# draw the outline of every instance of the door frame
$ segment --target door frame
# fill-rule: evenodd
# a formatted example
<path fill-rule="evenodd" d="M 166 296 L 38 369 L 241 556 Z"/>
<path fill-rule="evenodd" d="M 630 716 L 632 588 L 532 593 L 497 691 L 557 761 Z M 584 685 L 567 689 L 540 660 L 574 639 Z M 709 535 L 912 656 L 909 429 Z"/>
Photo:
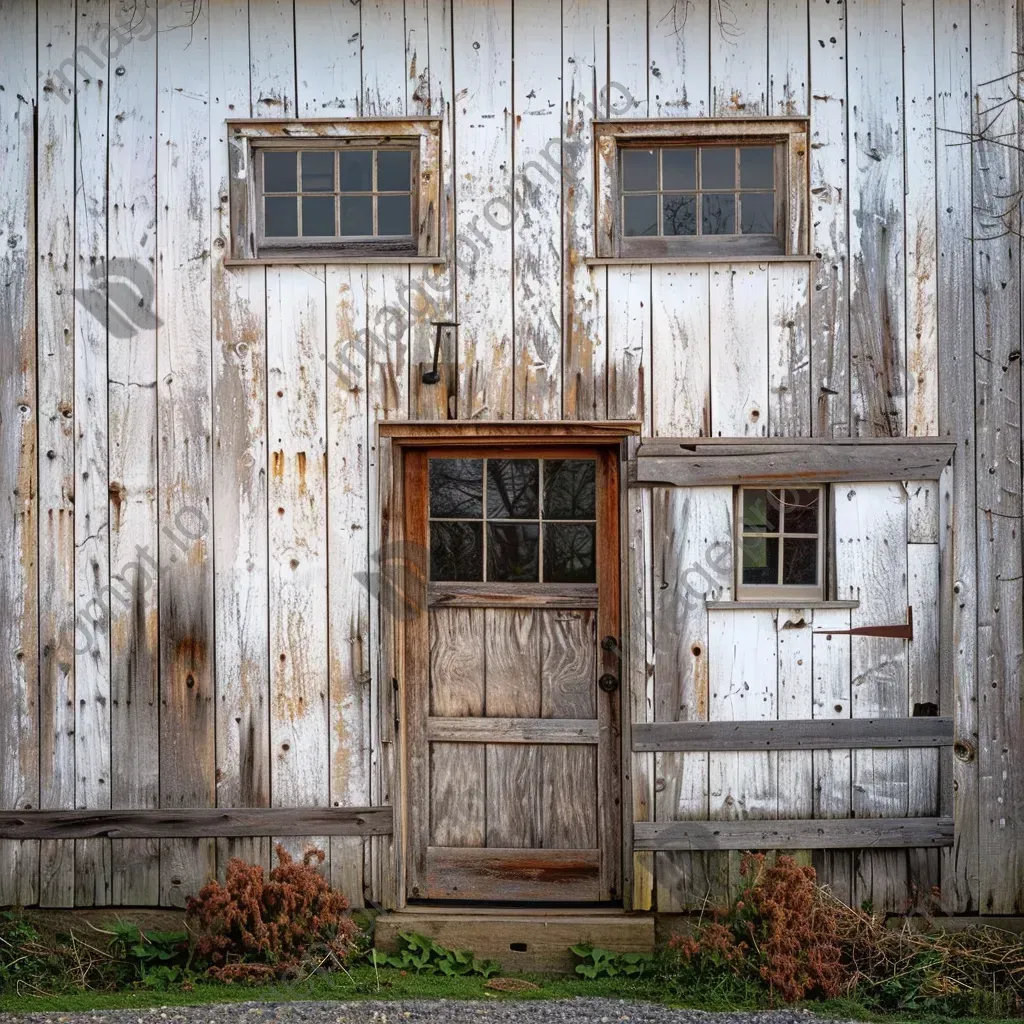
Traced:
<path fill-rule="evenodd" d="M 612 505 L 618 539 L 618 559 L 612 559 L 619 625 L 619 648 L 603 649 L 599 619 L 598 672 L 614 672 L 620 680 L 617 720 L 608 725 L 619 733 L 617 791 L 618 814 L 614 802 L 611 807 L 620 841 L 621 858 L 614 858 L 614 889 L 625 907 L 630 908 L 632 891 L 632 802 L 630 790 L 631 733 L 628 658 L 627 557 L 626 512 L 627 482 L 624 478 L 628 438 L 631 449 L 642 425 L 635 422 L 514 422 L 406 421 L 377 423 L 378 494 L 372 523 L 377 533 L 378 551 L 398 554 L 380 556 L 381 592 L 400 596 L 403 601 L 425 584 L 425 567 L 404 556 L 406 505 L 405 482 L 405 454 L 412 449 L 453 447 L 526 453 L 525 449 L 596 448 L 607 451 L 618 501 Z M 406 905 L 410 801 L 408 772 L 407 635 L 406 616 L 378 613 L 380 623 L 375 646 L 377 693 L 371 696 L 371 742 L 378 754 L 379 800 L 395 807 L 394 836 L 381 838 L 371 856 L 380 882 L 375 888 L 383 905 L 401 909 Z"/>

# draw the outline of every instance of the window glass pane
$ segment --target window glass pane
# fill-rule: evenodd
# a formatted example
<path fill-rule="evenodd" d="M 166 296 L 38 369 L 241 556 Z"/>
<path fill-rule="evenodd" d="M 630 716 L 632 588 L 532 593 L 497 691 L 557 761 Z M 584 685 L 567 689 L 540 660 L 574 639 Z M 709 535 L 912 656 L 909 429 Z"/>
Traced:
<path fill-rule="evenodd" d="M 430 459 L 429 464 L 429 494 L 430 516 L 442 518 L 482 518 L 483 474 L 483 459 Z"/>
<path fill-rule="evenodd" d="M 778 538 L 770 537 L 743 537 L 743 548 L 742 583 L 753 585 L 770 585 L 778 583 Z"/>
<path fill-rule="evenodd" d="M 741 234 L 774 234 L 774 193 L 744 193 L 740 195 L 741 213 Z"/>
<path fill-rule="evenodd" d="M 333 236 L 335 232 L 334 196 L 304 196 L 302 200 L 302 232 L 304 236 Z"/>
<path fill-rule="evenodd" d="M 430 525 L 430 579 L 441 581 L 482 581 L 482 522 L 444 522 L 432 521 Z"/>
<path fill-rule="evenodd" d="M 334 152 L 305 151 L 301 153 L 302 163 L 302 192 L 332 192 L 334 188 Z"/>
<path fill-rule="evenodd" d="M 730 189 L 735 187 L 735 149 L 731 147 L 709 147 L 701 149 L 701 188 L 705 190 L 716 189 Z"/>
<path fill-rule="evenodd" d="M 743 532 L 779 532 L 779 504 L 780 492 L 756 489 L 745 489 L 743 493 Z"/>
<path fill-rule="evenodd" d="M 784 528 L 786 533 L 795 533 L 818 534 L 820 491 L 816 489 L 788 489 L 784 490 Z"/>
<path fill-rule="evenodd" d="M 373 235 L 373 199 L 369 196 L 362 197 L 346 196 L 342 195 L 341 200 L 341 235 L 360 236 Z"/>
<path fill-rule="evenodd" d="M 740 154 L 740 186 L 745 189 L 769 189 L 774 188 L 774 147 L 741 147 Z"/>
<path fill-rule="evenodd" d="M 410 217 L 410 198 L 407 194 L 400 196 L 378 196 L 378 235 L 407 236 L 411 234 Z"/>
<path fill-rule="evenodd" d="M 643 196 L 628 196 L 624 197 L 624 231 L 626 236 L 651 236 L 658 234 L 657 223 L 658 199 L 657 195 Z"/>
<path fill-rule="evenodd" d="M 488 523 L 487 580 L 497 582 L 538 582 L 539 524 L 502 523 Z"/>
<path fill-rule="evenodd" d="M 546 523 L 544 527 L 544 582 L 575 583 L 596 582 L 595 542 L 595 524 Z"/>
<path fill-rule="evenodd" d="M 534 459 L 489 459 L 487 465 L 487 506 L 489 518 L 535 519 L 539 517 L 538 504 L 538 462 Z"/>
<path fill-rule="evenodd" d="M 812 586 L 817 583 L 817 539 L 792 538 L 785 536 L 783 543 L 783 585 L 807 585 Z"/>
<path fill-rule="evenodd" d="M 271 192 L 293 192 L 297 191 L 296 151 L 283 151 L 266 149 L 263 154 L 264 180 L 264 191 Z"/>
<path fill-rule="evenodd" d="M 644 191 L 657 189 L 657 155 L 655 150 L 626 147 L 621 150 L 621 163 L 623 178 L 623 190 L 628 191 Z"/>
<path fill-rule="evenodd" d="M 596 465 L 593 460 L 544 460 L 544 518 L 549 520 L 566 519 L 593 519 L 595 515 L 595 489 Z"/>
<path fill-rule="evenodd" d="M 264 230 L 266 237 L 295 237 L 298 233 L 297 199 L 293 197 L 268 197 L 264 199 L 265 207 L 265 215 Z"/>
<path fill-rule="evenodd" d="M 340 169 L 340 187 L 342 191 L 372 191 L 372 151 L 360 151 L 343 151 L 339 153 Z"/>
<path fill-rule="evenodd" d="M 667 236 L 672 235 L 693 235 L 697 234 L 696 215 L 696 196 L 692 194 L 674 195 L 665 193 L 662 197 L 663 221 L 663 234 Z"/>
<path fill-rule="evenodd" d="M 723 194 L 714 193 L 703 195 L 702 222 L 702 232 L 706 235 L 735 234 L 735 198 L 733 194 Z"/>
<path fill-rule="evenodd" d="M 377 155 L 377 191 L 410 191 L 411 186 L 410 182 L 411 154 L 408 150 L 378 150 Z"/>
<path fill-rule="evenodd" d="M 667 148 L 662 150 L 662 190 L 683 191 L 696 189 L 696 150 L 692 148 Z"/>

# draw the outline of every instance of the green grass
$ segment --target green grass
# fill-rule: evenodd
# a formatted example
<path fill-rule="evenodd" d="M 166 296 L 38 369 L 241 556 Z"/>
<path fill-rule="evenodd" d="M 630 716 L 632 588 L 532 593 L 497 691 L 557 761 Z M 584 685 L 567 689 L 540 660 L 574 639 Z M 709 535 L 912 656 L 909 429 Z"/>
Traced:
<path fill-rule="evenodd" d="M 50 995 L 0 995 L 0 1011 L 23 1012 L 65 1012 L 159 1007 L 245 1001 L 449 999 L 464 1000 L 559 999 L 582 997 L 605 997 L 653 1001 L 672 1006 L 708 1010 L 753 1010 L 766 1008 L 763 993 L 744 986 L 719 987 L 703 985 L 682 991 L 668 991 L 654 979 L 603 979 L 587 980 L 569 975 L 526 975 L 539 989 L 511 994 L 488 991 L 484 978 L 469 976 L 453 977 L 407 974 L 391 969 L 376 970 L 365 963 L 342 973 L 317 977 L 305 981 L 266 986 L 198 984 L 189 992 L 178 989 L 161 992 L 130 990 L 115 992 L 74 991 Z M 952 1024 L 953 1019 L 935 1014 L 873 1013 L 853 999 L 807 1004 L 820 1017 L 892 1024 Z M 955 1024 L 1003 1024 L 998 1018 L 958 1018 Z"/>

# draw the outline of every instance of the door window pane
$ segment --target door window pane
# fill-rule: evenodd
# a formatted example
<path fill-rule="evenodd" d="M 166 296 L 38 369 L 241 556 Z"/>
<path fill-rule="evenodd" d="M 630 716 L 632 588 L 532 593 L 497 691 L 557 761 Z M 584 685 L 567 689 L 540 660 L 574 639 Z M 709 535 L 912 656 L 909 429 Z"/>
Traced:
<path fill-rule="evenodd" d="M 490 582 L 539 582 L 538 560 L 539 540 L 539 528 L 537 524 L 503 523 L 492 522 L 487 524 L 487 577 Z"/>
<path fill-rule="evenodd" d="M 774 189 L 774 147 L 742 147 L 740 151 L 740 186 L 744 189 Z"/>
<path fill-rule="evenodd" d="M 778 583 L 778 548 L 779 542 L 777 537 L 743 537 L 743 554 L 742 583 L 753 585 L 769 585 Z"/>
<path fill-rule="evenodd" d="M 691 191 L 696 189 L 696 151 L 692 148 L 664 148 L 662 152 L 662 189 L 666 191 Z"/>
<path fill-rule="evenodd" d="M 265 217 L 264 230 L 267 237 L 295 237 L 298 233 L 297 199 L 293 197 L 266 197 L 265 201 Z"/>
<path fill-rule="evenodd" d="M 594 519 L 595 513 L 596 463 L 592 460 L 544 460 L 544 519 Z"/>
<path fill-rule="evenodd" d="M 482 581 L 482 524 L 478 522 L 434 521 L 430 523 L 430 579 L 440 581 Z"/>
<path fill-rule="evenodd" d="M 786 488 L 784 496 L 785 530 L 787 534 L 791 533 L 818 534 L 820 493 L 817 489 L 796 489 Z"/>
<path fill-rule="evenodd" d="M 483 459 L 430 459 L 429 464 L 429 494 L 430 516 L 438 518 L 482 519 L 483 479 Z"/>
<path fill-rule="evenodd" d="M 780 520 L 779 515 L 780 492 L 754 489 L 745 489 L 743 493 L 743 532 L 778 532 Z"/>
<path fill-rule="evenodd" d="M 818 542 L 816 538 L 793 538 L 785 535 L 783 543 L 783 565 L 782 584 L 787 585 L 805 585 L 812 586 L 817 583 L 817 556 Z"/>
<path fill-rule="evenodd" d="M 547 523 L 544 527 L 544 577 L 546 582 L 573 583 L 596 583 L 595 535 L 595 523 Z"/>
<path fill-rule="evenodd" d="M 488 518 L 535 519 L 539 518 L 538 505 L 538 461 L 534 459 L 488 459 L 487 486 L 487 500 Z"/>
<path fill-rule="evenodd" d="M 628 196 L 624 198 L 624 234 L 632 237 L 641 236 L 652 236 L 658 234 L 658 197 L 654 195 Z"/>
<path fill-rule="evenodd" d="M 774 234 L 774 196 L 770 193 L 742 193 L 740 198 L 741 220 L 741 234 Z"/>

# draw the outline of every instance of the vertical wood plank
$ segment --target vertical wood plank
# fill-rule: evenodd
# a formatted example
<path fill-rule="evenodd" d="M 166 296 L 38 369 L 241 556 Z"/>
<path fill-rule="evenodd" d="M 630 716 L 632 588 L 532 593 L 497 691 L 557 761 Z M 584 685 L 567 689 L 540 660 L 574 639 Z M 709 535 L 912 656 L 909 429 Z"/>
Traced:
<path fill-rule="evenodd" d="M 813 629 L 817 628 L 814 611 L 796 608 L 779 608 L 776 618 L 778 671 L 777 716 L 780 720 L 813 718 L 813 666 L 812 661 Z M 811 751 L 779 751 L 777 755 L 777 813 L 779 818 L 813 818 L 813 760 Z"/>
<path fill-rule="evenodd" d="M 110 540 L 111 604 L 111 801 L 113 808 L 159 808 L 159 649 L 157 405 L 157 317 L 154 287 L 158 246 L 153 226 L 157 217 L 156 170 L 157 74 L 156 5 L 138 5 L 132 0 L 116 0 L 111 7 L 111 18 L 121 27 L 142 16 L 148 20 L 128 37 L 124 32 L 110 84 L 110 143 L 107 161 L 109 188 L 108 240 L 110 280 L 109 384 Z M 157 904 L 160 896 L 159 840 L 114 840 L 112 844 L 112 904 L 132 906 Z M 131 331 L 114 329 L 130 323 Z"/>
<path fill-rule="evenodd" d="M 108 139 L 109 59 L 102 59 L 94 69 L 81 60 L 76 65 L 76 96 L 75 291 L 90 298 L 92 312 L 75 318 L 75 552 L 76 613 L 91 621 L 91 641 L 75 654 L 76 807 L 83 808 L 110 808 L 110 619 L 102 598 L 110 595 L 109 533 L 107 308 L 110 296 L 107 257 L 107 145 Z M 78 906 L 105 905 L 110 902 L 110 842 L 102 839 L 75 841 L 75 901 Z M 102 55 L 111 29 L 109 0 L 82 0 L 78 7 L 76 40 L 94 54 Z"/>
<path fill-rule="evenodd" d="M 708 0 L 694 0 L 685 4 L 672 0 L 648 0 L 648 19 L 649 112 L 652 117 L 687 117 L 708 116 L 711 111 L 711 87 L 709 57 L 711 43 L 710 31 L 718 31 L 718 12 L 721 6 Z"/>
<path fill-rule="evenodd" d="M 560 230 L 562 215 L 561 159 L 562 42 L 560 5 L 543 0 L 518 0 L 513 15 L 513 54 L 529 54 L 528 61 L 521 60 L 512 79 L 514 177 L 511 209 L 498 195 L 491 201 L 494 218 L 507 224 L 513 235 L 514 412 L 517 419 L 557 419 L 561 417 L 562 281 Z"/>
<path fill-rule="evenodd" d="M 251 83 L 251 107 L 256 117 L 290 118 L 296 116 L 296 92 L 294 22 L 295 14 L 293 0 L 252 0 L 249 6 L 248 36 Z"/>
<path fill-rule="evenodd" d="M 768 73 L 768 5 L 760 0 L 735 0 L 729 4 L 715 3 L 711 5 L 710 48 L 711 74 L 711 95 L 713 116 L 763 116 L 767 113 Z"/>
<path fill-rule="evenodd" d="M 210 530 L 212 514 L 210 289 L 209 150 L 209 12 L 166 3 L 159 8 L 158 60 L 157 175 L 160 193 L 157 209 L 157 311 L 163 322 L 157 336 L 159 520 L 160 746 L 160 800 L 162 808 L 207 807 L 215 804 L 213 571 Z M 161 840 L 160 903 L 179 907 L 215 873 L 215 845 L 213 839 Z"/>
<path fill-rule="evenodd" d="M 1007 101 L 1020 90 L 1019 4 L 1012 0 L 996 5 L 974 2 L 971 13 L 972 95 L 975 128 L 995 141 L 975 144 L 973 156 L 974 322 L 976 415 L 978 652 L 979 863 L 980 867 L 979 910 L 984 913 L 1018 913 L 1024 906 L 1024 790 L 1021 668 L 1024 661 L 1024 578 L 1021 559 L 1021 383 L 1020 354 L 1021 324 L 1020 204 L 1006 198 L 1017 196 L 1021 178 L 1020 157 L 1004 141 L 1020 139 L 1020 103 Z"/>
<path fill-rule="evenodd" d="M 769 69 L 767 113 L 772 116 L 806 115 L 808 110 L 809 63 L 808 54 L 808 33 L 809 23 L 808 0 L 769 0 L 768 13 L 768 61 Z"/>
<path fill-rule="evenodd" d="M 710 325 L 711 429 L 714 436 L 763 436 L 767 433 L 769 398 L 768 349 L 766 331 L 768 316 L 767 267 L 755 264 L 713 265 L 710 270 Z"/>
<path fill-rule="evenodd" d="M 359 117 L 361 94 L 361 57 L 360 4 L 299 2 L 294 6 L 295 61 L 297 72 L 297 98 L 299 107 L 310 116 Z"/>
<path fill-rule="evenodd" d="M 709 436 L 712 431 L 712 366 L 709 267 L 701 265 L 652 268 L 652 431 L 655 436 Z"/>
<path fill-rule="evenodd" d="M 810 436 L 812 431 L 811 348 L 809 289 L 810 273 L 806 265 L 770 264 L 768 275 L 769 307 L 768 365 L 769 379 L 768 432 L 771 436 L 788 437 Z"/>
<path fill-rule="evenodd" d="M 445 265 L 410 267 L 409 313 L 411 322 L 410 412 L 416 419 L 443 419 L 456 417 L 456 386 L 457 332 L 450 331 L 438 363 L 442 381 L 435 385 L 424 384 L 421 375 L 432 367 L 435 329 L 431 321 L 457 321 L 455 298 L 455 274 L 452 268 L 455 256 L 455 208 L 453 40 L 451 0 L 431 0 L 426 6 L 426 40 L 419 38 L 414 51 L 407 51 L 408 87 L 415 89 L 406 97 L 409 111 L 441 117 L 441 179 L 439 221 L 439 250 L 446 260 Z"/>
<path fill-rule="evenodd" d="M 907 498 L 901 484 L 860 484 L 838 488 L 835 504 L 836 566 L 839 597 L 855 596 L 861 603 L 851 613 L 851 626 L 905 621 L 908 594 L 907 571 Z M 852 717 L 896 717 L 906 714 L 908 703 L 907 641 L 882 638 L 855 637 L 851 645 Z M 898 817 L 907 814 L 908 790 L 908 752 L 904 750 L 855 750 L 852 761 L 852 809 L 857 817 Z M 907 860 L 905 851 L 863 852 L 856 853 L 853 898 L 858 904 L 867 899 L 879 911 L 902 910 L 907 890 Z"/>
<path fill-rule="evenodd" d="M 824 610 L 815 612 L 815 632 L 812 638 L 813 702 L 812 717 L 816 719 L 850 718 L 851 713 L 851 636 L 840 633 L 828 633 L 827 629 L 846 630 L 850 628 L 850 612 L 846 610 Z M 851 815 L 851 750 L 833 748 L 813 751 L 813 817 L 818 818 L 845 818 Z M 848 904 L 852 903 L 852 854 L 846 850 L 814 851 L 812 860 L 820 884 L 827 885 L 838 898 Z"/>
<path fill-rule="evenodd" d="M 216 661 L 217 803 L 226 807 L 265 807 L 270 805 L 269 670 L 269 605 L 267 459 L 266 272 L 261 268 L 225 268 L 230 236 L 228 146 L 224 120 L 251 115 L 249 38 L 237 30 L 248 18 L 248 4 L 242 0 L 224 0 L 210 3 L 211 99 L 210 103 L 213 364 L 215 613 L 217 645 Z M 272 860 L 269 838 L 217 839 L 217 871 L 222 878 L 232 856 L 269 867 Z"/>
<path fill-rule="evenodd" d="M 936 435 L 938 431 L 938 318 L 936 224 L 935 32 L 932 0 L 907 0 L 903 7 L 903 45 L 906 133 L 904 141 L 906 174 L 905 227 L 906 263 L 907 389 L 907 433 L 911 435 Z"/>
<path fill-rule="evenodd" d="M 512 235 L 507 229 L 508 215 L 501 207 L 510 197 L 512 168 L 512 13 L 510 0 L 481 5 L 473 0 L 453 0 L 454 128 L 458 146 L 455 202 L 458 213 L 457 284 L 456 300 L 460 318 L 458 364 L 458 416 L 462 419 L 507 419 L 513 415 Z"/>
<path fill-rule="evenodd" d="M 899 436 L 906 432 L 906 292 L 904 235 L 904 104 L 902 72 L 902 8 L 869 0 L 848 0 L 849 166 L 850 213 L 849 222 L 851 392 L 851 433 L 858 436 Z"/>
<path fill-rule="evenodd" d="M 957 442 L 950 507 L 942 500 L 949 528 L 950 623 L 943 631 L 943 667 L 948 666 L 951 702 L 948 710 L 955 715 L 959 755 L 952 758 L 950 788 L 955 784 L 955 832 L 953 848 L 942 852 L 943 906 L 962 914 L 977 908 L 979 876 L 978 762 L 975 755 L 978 725 L 976 500 L 975 463 L 975 363 L 973 331 L 962 330 L 959 325 L 973 322 L 972 246 L 973 210 L 966 198 L 972 194 L 972 166 L 970 146 L 938 145 L 936 178 L 938 271 L 937 284 L 939 334 L 938 365 L 940 391 L 939 433 Z M 969 132 L 972 125 L 970 7 L 968 0 L 949 0 L 935 7 L 936 123 L 952 131 Z"/>
<path fill-rule="evenodd" d="M 72 810 L 75 806 L 75 708 L 74 673 L 76 637 L 74 522 L 75 465 L 74 460 L 74 262 L 72 256 L 75 188 L 74 85 L 56 73 L 60 62 L 75 49 L 76 14 L 74 0 L 49 0 L 38 5 L 38 64 L 40 75 L 36 176 L 39 250 L 37 310 L 38 390 L 39 470 L 39 730 L 40 808 Z M 39 902 L 45 906 L 72 906 L 74 901 L 74 842 L 44 840 L 39 846 Z"/>
<path fill-rule="evenodd" d="M 326 361 L 325 284 L 323 267 L 272 267 L 267 272 L 268 435 L 270 444 L 269 513 L 270 576 L 271 766 L 272 805 L 279 807 L 327 807 L 330 799 L 326 447 Z M 282 843 L 295 855 L 313 847 L 329 852 L 329 843 L 323 836 Z"/>
<path fill-rule="evenodd" d="M 710 721 L 771 720 L 778 716 L 778 646 L 773 610 L 708 612 L 708 662 L 709 666 L 708 717 Z M 778 752 L 757 753 L 713 752 L 709 758 L 709 815 L 712 820 L 775 818 L 778 813 Z M 742 884 L 740 874 L 742 855 L 731 851 L 727 856 L 729 865 L 729 897 L 734 897 Z"/>
<path fill-rule="evenodd" d="M 726 488 L 656 488 L 653 493 L 655 686 L 654 691 L 654 721 L 707 721 L 709 708 L 709 651 L 707 597 L 728 598 L 732 591 L 732 489 Z M 727 891 L 728 859 L 718 854 L 673 852 L 655 855 L 657 908 L 660 912 L 685 911 L 722 898 Z M 709 815 L 709 756 L 703 753 L 658 753 L 655 758 L 655 820 L 707 819 Z"/>
<path fill-rule="evenodd" d="M 813 406 L 813 436 L 847 436 L 850 431 L 850 410 L 847 221 L 849 203 L 847 141 L 848 108 L 847 97 L 847 5 L 824 0 L 809 0 L 809 39 L 811 87 L 810 114 L 810 143 L 811 245 L 816 261 L 812 268 L 810 295 L 811 365 L 811 391 Z"/>
<path fill-rule="evenodd" d="M 542 707 L 539 612 L 532 609 L 486 609 L 485 614 L 485 710 L 488 717 L 539 717 Z M 528 848 L 542 846 L 542 787 L 539 746 L 530 744 L 486 744 L 486 845 L 490 847 Z"/>
<path fill-rule="evenodd" d="M 588 267 L 584 260 L 592 253 L 594 230 L 594 166 L 593 118 L 607 116 L 608 79 L 607 0 L 564 0 L 562 7 L 562 227 L 563 307 L 562 408 L 565 419 L 599 420 L 607 416 L 607 273 L 604 267 Z"/>
<path fill-rule="evenodd" d="M 0 156 L 0 194 L 6 198 L 0 209 L 0 336 L 7 340 L 0 348 L 0 483 L 3 521 L 9 524 L 0 543 L 0 606 L 6 610 L 0 624 L 0 693 L 5 711 L 0 720 L 0 807 L 18 810 L 38 808 L 40 799 L 38 677 L 37 483 L 36 272 L 34 165 L 34 99 L 36 92 L 36 32 L 34 3 L 0 7 Z M 0 904 L 31 904 L 38 900 L 38 841 L 0 841 Z"/>
<path fill-rule="evenodd" d="M 908 601 L 914 612 L 914 639 L 908 648 L 909 715 L 922 714 L 928 710 L 924 705 L 932 705 L 943 714 L 947 712 L 940 704 L 939 681 L 939 612 L 940 554 L 938 543 L 910 543 L 907 548 L 908 568 Z M 913 749 L 908 752 L 908 814 L 913 815 L 934 815 L 939 813 L 939 757 L 948 754 L 938 749 Z M 907 852 L 912 897 L 916 901 L 931 900 L 940 885 L 938 850 L 913 849 Z"/>

